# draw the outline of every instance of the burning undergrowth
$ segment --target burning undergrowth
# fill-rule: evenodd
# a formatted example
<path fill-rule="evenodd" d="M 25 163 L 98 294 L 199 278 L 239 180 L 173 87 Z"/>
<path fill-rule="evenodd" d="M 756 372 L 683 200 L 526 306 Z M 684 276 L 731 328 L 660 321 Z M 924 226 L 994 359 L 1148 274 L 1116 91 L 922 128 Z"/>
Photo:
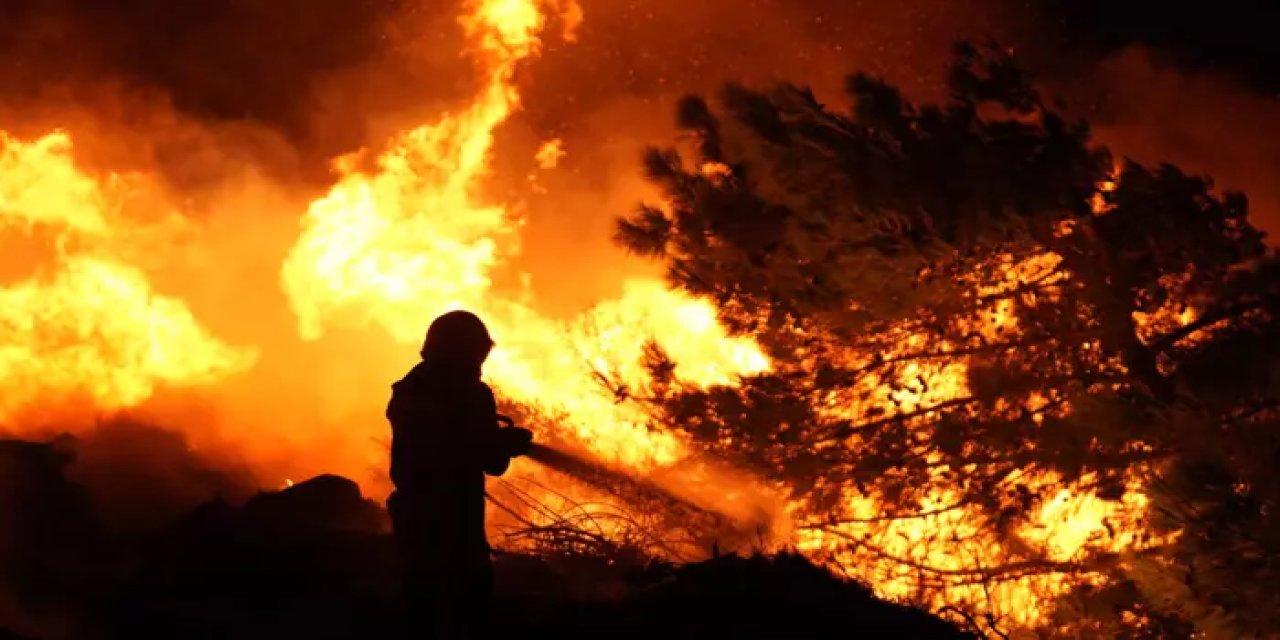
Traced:
<path fill-rule="evenodd" d="M 578 442 L 571 431 L 564 430 L 563 417 L 523 404 L 506 402 L 503 409 L 537 432 L 539 440 L 527 456 L 516 460 L 511 474 L 489 482 L 490 528 L 494 544 L 507 549 L 553 555 L 574 554 L 597 558 L 630 558 L 632 562 L 654 558 L 684 561 L 702 560 L 720 553 L 742 553 L 775 550 L 786 540 L 788 523 L 782 495 L 750 476 L 707 457 L 691 455 L 670 466 L 657 465 L 644 472 L 600 456 Z"/>
<path fill-rule="evenodd" d="M 703 507 L 694 497 L 683 496 L 624 469 L 613 468 L 587 458 L 585 452 L 575 454 L 545 445 L 536 445 L 527 457 L 572 482 L 587 486 L 590 491 L 574 490 L 574 498 L 534 478 L 525 476 L 499 481 L 492 493 L 495 506 L 515 519 L 516 525 L 495 525 L 505 539 L 517 545 L 525 543 L 542 552 L 571 552 L 613 558 L 625 554 L 690 561 L 713 555 L 720 549 L 735 552 L 768 549 L 776 539 L 765 521 L 749 522 L 718 511 L 715 503 Z M 592 491 L 600 493 L 601 501 L 590 497 Z M 508 501 L 516 505 L 518 510 L 506 505 Z"/>

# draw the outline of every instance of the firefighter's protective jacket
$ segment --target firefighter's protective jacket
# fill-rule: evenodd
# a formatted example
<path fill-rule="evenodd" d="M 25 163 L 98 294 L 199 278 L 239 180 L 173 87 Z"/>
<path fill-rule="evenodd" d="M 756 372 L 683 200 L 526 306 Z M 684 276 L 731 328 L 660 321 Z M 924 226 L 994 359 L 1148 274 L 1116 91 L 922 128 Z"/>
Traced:
<path fill-rule="evenodd" d="M 494 396 L 490 388 L 479 379 L 458 378 L 456 371 L 435 370 L 428 362 L 421 362 L 392 387 L 393 393 L 385 413 L 392 427 L 391 478 L 395 486 L 392 502 L 393 509 L 412 509 L 415 518 L 427 529 L 455 544 L 484 540 L 484 474 L 499 475 L 505 472 L 513 456 L 523 453 L 530 439 L 526 429 L 499 428 Z"/>

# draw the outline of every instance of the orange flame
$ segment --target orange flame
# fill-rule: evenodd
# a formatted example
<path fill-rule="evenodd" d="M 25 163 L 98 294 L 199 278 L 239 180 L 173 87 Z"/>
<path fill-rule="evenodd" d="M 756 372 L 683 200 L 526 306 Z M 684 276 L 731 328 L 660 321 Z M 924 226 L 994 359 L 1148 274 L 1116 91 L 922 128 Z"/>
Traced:
<path fill-rule="evenodd" d="M 939 465 L 932 471 L 938 485 L 915 504 L 885 504 L 873 495 L 860 495 L 849 487 L 846 501 L 837 513 L 813 514 L 795 505 L 797 519 L 815 524 L 797 531 L 797 547 L 868 583 L 883 597 L 913 601 L 935 607 L 962 605 L 994 615 L 1005 625 L 1031 629 L 1043 621 L 1053 601 L 1077 585 L 1102 580 L 1101 575 L 1070 573 L 1066 570 L 1028 571 L 1025 575 L 995 579 L 987 571 L 1023 556 L 1017 546 L 1034 551 L 1048 562 L 1070 564 L 1095 551 L 1121 553 L 1157 543 L 1139 539 L 1147 500 L 1136 477 L 1130 479 L 1127 492 L 1117 501 L 1100 499 L 1090 486 L 1089 476 L 1067 485 L 1052 471 L 1016 472 L 1004 480 L 1007 487 L 1020 484 L 1035 492 L 1046 490 L 1050 497 L 1035 509 L 1027 522 L 1001 534 L 977 526 L 985 520 L 979 507 L 959 504 L 960 494 L 948 488 L 947 468 Z M 827 413 L 859 421 L 869 416 L 911 412 L 968 396 L 968 366 L 962 357 L 908 363 L 890 380 L 867 377 L 846 396 L 825 398 Z M 976 287 L 978 296 L 1002 295 L 1032 280 L 1049 286 L 1071 277 L 1058 269 L 1061 257 L 1045 252 L 1020 261 L 1010 256 L 999 257 L 999 280 Z M 975 320 L 972 329 L 995 343 L 1018 329 L 1010 300 L 997 300 L 990 312 Z M 931 349 L 945 351 L 956 347 L 904 330 L 890 356 Z M 885 518 L 886 514 L 903 514 L 908 517 Z M 1053 295 L 1052 286 L 1038 295 Z"/>
<path fill-rule="evenodd" d="M 644 343 L 651 338 L 680 357 L 677 375 L 697 385 L 730 381 L 733 374 L 764 370 L 769 364 L 749 340 L 727 338 L 709 305 L 670 291 L 655 281 L 628 281 L 620 299 L 603 303 L 570 323 L 559 323 L 534 310 L 527 276 L 514 291 L 502 292 L 494 284 L 494 274 L 518 255 L 520 219 L 498 205 L 484 204 L 480 192 L 496 128 L 512 113 L 520 100 L 511 79 L 518 62 L 537 54 L 543 15 L 533 1 L 502 0 L 479 3 L 461 21 L 476 46 L 479 65 L 488 82 L 469 109 L 399 135 L 377 159 L 375 173 L 359 173 L 352 158 L 338 164 L 343 177 L 327 196 L 311 204 L 300 238 L 284 264 L 282 280 L 305 337 L 318 338 L 326 324 L 344 320 L 377 325 L 407 345 L 419 341 L 431 317 L 462 306 L 480 313 L 490 324 L 497 343 L 486 374 L 501 392 L 513 400 L 569 414 L 565 435 L 582 442 L 606 458 L 632 465 L 669 464 L 681 459 L 683 447 L 674 436 L 649 431 L 644 414 L 617 401 L 592 381 L 595 373 L 639 385 L 644 378 L 638 364 Z"/>
<path fill-rule="evenodd" d="M 112 410 L 133 406 L 149 398 L 159 386 L 209 383 L 251 365 L 253 352 L 229 347 L 208 333 L 181 300 L 153 293 L 146 272 L 114 257 L 121 240 L 119 213 L 127 196 L 127 179 L 113 175 L 99 181 L 86 176 L 73 164 L 71 138 L 61 131 L 27 143 L 0 132 L 0 231 L 16 227 L 28 252 L 43 233 L 52 237 L 52 265 L 0 289 L 0 379 L 6 380 L 0 404 L 0 421 L 39 402 L 85 395 L 100 409 Z"/>

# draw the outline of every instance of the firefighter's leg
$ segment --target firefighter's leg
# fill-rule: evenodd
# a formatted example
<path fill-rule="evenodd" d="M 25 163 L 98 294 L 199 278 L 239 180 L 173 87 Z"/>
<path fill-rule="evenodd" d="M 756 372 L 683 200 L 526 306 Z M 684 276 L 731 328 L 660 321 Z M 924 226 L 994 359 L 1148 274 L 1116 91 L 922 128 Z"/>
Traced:
<path fill-rule="evenodd" d="M 493 637 L 492 600 L 493 575 L 487 552 L 481 554 L 461 549 L 455 549 L 448 559 L 447 579 L 441 592 L 438 623 L 439 637 L 476 639 Z"/>
<path fill-rule="evenodd" d="M 435 636 L 435 613 L 439 606 L 437 585 L 441 580 L 432 551 L 435 546 L 429 534 L 427 523 L 423 521 L 421 508 L 389 502 L 388 506 L 392 520 L 399 557 L 403 607 L 407 629 L 411 638 L 430 638 Z"/>

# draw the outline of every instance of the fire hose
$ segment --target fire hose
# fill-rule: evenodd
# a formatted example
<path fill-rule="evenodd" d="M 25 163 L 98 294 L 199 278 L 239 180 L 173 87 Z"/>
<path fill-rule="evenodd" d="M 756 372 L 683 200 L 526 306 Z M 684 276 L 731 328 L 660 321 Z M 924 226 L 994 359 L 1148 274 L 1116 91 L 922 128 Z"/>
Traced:
<path fill-rule="evenodd" d="M 658 501 L 724 522 L 732 522 L 732 518 L 722 513 L 697 504 L 668 490 L 649 480 L 628 472 L 620 470 L 552 445 L 530 441 L 522 455 L 545 467 L 572 477 L 600 491 L 627 500 Z M 498 420 L 504 428 L 519 429 L 512 418 L 499 415 Z"/>

